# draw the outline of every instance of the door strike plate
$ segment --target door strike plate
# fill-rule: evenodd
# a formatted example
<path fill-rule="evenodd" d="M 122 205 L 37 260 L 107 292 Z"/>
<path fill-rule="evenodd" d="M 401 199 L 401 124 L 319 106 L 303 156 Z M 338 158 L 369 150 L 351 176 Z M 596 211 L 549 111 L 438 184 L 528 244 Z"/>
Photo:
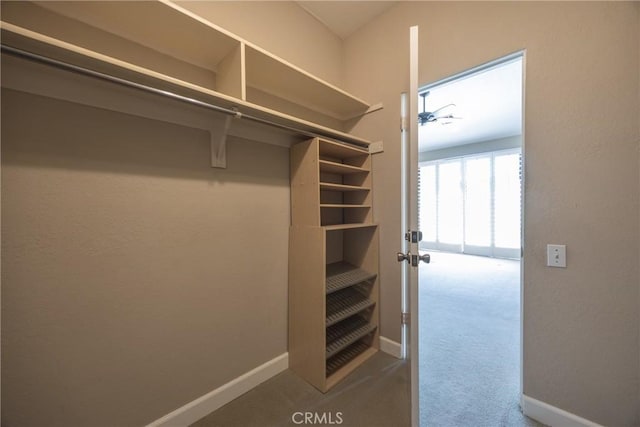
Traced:
<path fill-rule="evenodd" d="M 405 235 L 405 240 L 410 242 L 411 243 L 419 243 L 422 239 L 422 232 L 418 231 L 408 231 Z"/>
<path fill-rule="evenodd" d="M 411 254 L 411 266 L 414 267 L 418 267 L 419 263 L 419 259 L 418 255 Z"/>

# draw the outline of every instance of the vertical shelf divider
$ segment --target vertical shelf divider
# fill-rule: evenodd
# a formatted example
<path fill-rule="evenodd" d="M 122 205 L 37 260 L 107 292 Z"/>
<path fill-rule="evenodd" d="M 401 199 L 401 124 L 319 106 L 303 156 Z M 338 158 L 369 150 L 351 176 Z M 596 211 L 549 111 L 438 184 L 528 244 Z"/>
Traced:
<path fill-rule="evenodd" d="M 245 42 L 240 42 L 232 51 L 228 53 L 218 65 L 217 76 L 217 90 L 222 93 L 232 96 L 241 100 L 246 101 L 246 71 L 245 48 Z"/>

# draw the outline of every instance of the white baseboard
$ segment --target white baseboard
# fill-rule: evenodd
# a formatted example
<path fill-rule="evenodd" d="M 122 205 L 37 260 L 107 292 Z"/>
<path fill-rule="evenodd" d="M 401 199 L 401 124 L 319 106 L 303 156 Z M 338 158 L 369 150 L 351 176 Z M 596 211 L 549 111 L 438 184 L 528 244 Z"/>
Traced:
<path fill-rule="evenodd" d="M 527 416 L 551 427 L 604 427 L 599 424 L 593 422 L 548 404 L 525 395 L 522 395 L 522 407 L 523 413 Z"/>
<path fill-rule="evenodd" d="M 214 390 L 192 401 L 157 420 L 147 425 L 147 427 L 170 427 L 187 426 L 195 422 L 250 390 L 265 381 L 285 370 L 288 368 L 288 352 L 277 357 L 250 371 Z"/>
<path fill-rule="evenodd" d="M 380 350 L 397 358 L 402 358 L 402 349 L 401 344 L 389 339 L 385 337 L 380 336 Z"/>

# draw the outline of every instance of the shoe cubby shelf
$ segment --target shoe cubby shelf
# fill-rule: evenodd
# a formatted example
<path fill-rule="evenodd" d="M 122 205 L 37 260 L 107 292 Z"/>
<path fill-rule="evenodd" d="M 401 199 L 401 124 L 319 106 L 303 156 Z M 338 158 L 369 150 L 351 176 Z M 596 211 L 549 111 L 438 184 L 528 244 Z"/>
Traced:
<path fill-rule="evenodd" d="M 333 325 L 342 320 L 358 314 L 372 306 L 376 303 L 370 299 L 362 292 L 351 287 L 328 295 L 326 299 L 326 312 L 327 310 L 326 323 L 326 327 Z"/>
<path fill-rule="evenodd" d="M 341 377 L 341 373 L 350 369 L 352 369 L 352 366 L 360 364 L 374 353 L 376 352 L 371 346 L 364 341 L 357 341 L 357 342 L 348 347 L 328 360 L 326 366 L 326 374 L 327 378 L 330 378 L 329 385 L 332 386 L 337 382 L 337 378 Z"/>
<path fill-rule="evenodd" d="M 350 345 L 375 331 L 377 326 L 372 324 L 365 318 L 358 316 L 353 316 L 327 329 L 327 336 L 326 357 L 329 358 L 333 356 Z"/>
<path fill-rule="evenodd" d="M 289 342 L 290 368 L 324 393 L 374 354 L 379 347 L 378 308 L 378 227 L 372 220 L 371 156 L 363 149 L 346 144 L 315 138 L 295 145 L 291 149 L 291 182 L 292 226 L 290 232 L 289 293 L 290 297 Z"/>
<path fill-rule="evenodd" d="M 171 1 L 154 1 L 2 1 L 2 43 L 6 45 L 117 77 L 198 99 L 287 126 L 367 147 L 370 141 L 348 134 L 355 119 L 370 111 L 371 106 L 366 102 L 251 43 Z M 296 143 L 304 137 L 297 135 Z"/>
<path fill-rule="evenodd" d="M 361 283 L 375 280 L 377 274 L 369 272 L 343 261 L 338 262 L 327 265 L 326 270 L 326 292 L 327 294 Z"/>

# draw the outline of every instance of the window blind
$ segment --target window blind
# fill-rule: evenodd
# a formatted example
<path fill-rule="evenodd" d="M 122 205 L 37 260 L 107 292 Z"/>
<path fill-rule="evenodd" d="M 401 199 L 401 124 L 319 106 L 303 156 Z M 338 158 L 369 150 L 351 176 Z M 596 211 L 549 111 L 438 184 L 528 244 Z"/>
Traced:
<path fill-rule="evenodd" d="M 422 249 L 434 249 L 497 257 L 516 258 L 520 256 L 522 157 L 519 150 L 506 150 L 424 163 L 419 169 L 418 183 L 419 223 L 423 236 Z"/>

